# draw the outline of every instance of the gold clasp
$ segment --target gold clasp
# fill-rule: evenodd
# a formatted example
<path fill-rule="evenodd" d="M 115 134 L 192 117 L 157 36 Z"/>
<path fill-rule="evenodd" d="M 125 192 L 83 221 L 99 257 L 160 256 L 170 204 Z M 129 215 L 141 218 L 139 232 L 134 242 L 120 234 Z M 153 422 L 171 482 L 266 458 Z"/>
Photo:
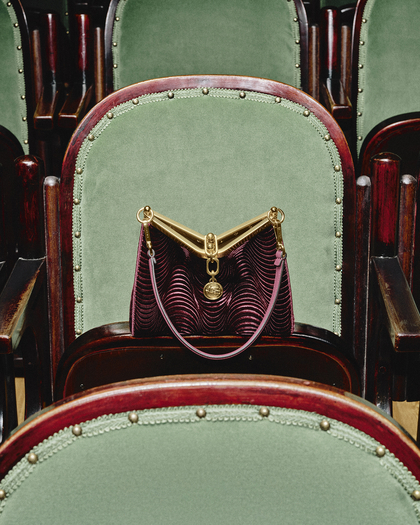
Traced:
<path fill-rule="evenodd" d="M 146 206 L 138 210 L 137 215 L 137 219 L 143 226 L 147 249 L 152 253 L 152 243 L 151 239 L 149 226 L 153 219 L 154 215 L 153 211 L 150 206 Z M 142 212 L 144 217 L 142 220 L 141 216 Z"/>
<path fill-rule="evenodd" d="M 210 300 L 216 300 L 221 297 L 223 290 L 222 284 L 218 283 L 215 277 L 219 272 L 218 245 L 218 240 L 216 235 L 209 233 L 204 237 L 204 249 L 206 257 L 206 269 L 207 273 L 210 277 L 210 281 L 204 286 L 203 292 L 206 298 Z M 216 269 L 211 271 L 210 267 L 210 263 L 216 263 Z"/>
<path fill-rule="evenodd" d="M 287 255 L 286 254 L 282 234 L 281 224 L 282 224 L 285 218 L 284 212 L 280 209 L 276 207 L 272 207 L 268 213 L 268 220 L 272 223 L 276 238 L 276 249 L 283 252 L 283 256 Z M 278 213 L 282 214 L 280 220 L 278 218 Z"/>

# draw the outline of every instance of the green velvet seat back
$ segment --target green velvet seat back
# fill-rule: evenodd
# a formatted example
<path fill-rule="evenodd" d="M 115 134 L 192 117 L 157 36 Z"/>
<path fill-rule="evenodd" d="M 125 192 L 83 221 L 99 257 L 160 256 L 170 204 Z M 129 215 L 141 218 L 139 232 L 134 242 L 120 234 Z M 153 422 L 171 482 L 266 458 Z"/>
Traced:
<path fill-rule="evenodd" d="M 274 79 L 300 88 L 300 62 L 299 25 L 294 1 L 278 0 L 266 0 L 259 2 L 252 0 L 214 0 L 207 2 L 188 0 L 173 2 L 166 0 L 125 0 L 119 2 L 114 22 L 113 35 L 114 90 L 147 79 L 178 75 L 213 74 L 246 75 Z"/>
<path fill-rule="evenodd" d="M 128 412 L 105 415 L 93 420 L 73 422 L 81 431 L 73 426 L 63 428 L 27 451 L 22 451 L 22 458 L 0 483 L 0 488 L 7 495 L 0 503 L 0 524 L 11 525 L 57 525 L 174 524 L 239 524 L 336 525 L 414 525 L 420 523 L 420 502 L 412 499 L 411 494 L 420 488 L 419 483 L 403 464 L 384 446 L 382 455 L 377 452 L 380 443 L 365 433 L 337 420 L 328 418 L 329 429 L 321 430 L 321 423 L 326 419 L 321 413 L 270 406 L 268 418 L 259 414 L 260 406 L 246 405 L 208 405 L 204 419 L 197 416 L 197 406 L 176 407 L 136 411 L 138 421 L 131 423 Z M 31 464 L 29 452 L 36 455 L 37 461 Z"/>
<path fill-rule="evenodd" d="M 140 226 L 136 219 L 137 210 L 147 204 L 160 213 L 203 234 L 220 234 L 276 206 L 284 210 L 286 217 L 283 230 L 291 278 L 296 320 L 328 329 L 339 334 L 341 330 L 341 269 L 343 261 L 343 176 L 338 151 L 324 124 L 302 106 L 284 98 L 280 102 L 274 96 L 250 92 L 242 99 L 238 90 L 210 88 L 208 95 L 198 88 L 173 91 L 173 99 L 166 92 L 144 95 L 111 108 L 92 129 L 85 129 L 86 138 L 81 145 L 74 167 L 73 248 L 74 305 L 76 334 L 107 323 L 128 320 L 130 296 L 133 283 Z"/>
<path fill-rule="evenodd" d="M 0 0 L 0 124 L 12 132 L 18 139 L 24 149 L 25 153 L 29 153 L 28 146 L 28 134 L 26 104 L 25 82 L 24 77 L 25 73 L 24 68 L 21 35 L 16 14 L 12 4 L 7 0 Z"/>
<path fill-rule="evenodd" d="M 418 65 L 418 57 L 420 53 L 420 2 L 416 0 L 367 0 L 363 14 L 359 45 L 359 73 L 358 86 L 359 90 L 357 103 L 358 113 L 357 119 L 358 153 L 365 138 L 374 127 L 386 119 L 397 115 L 420 110 L 420 69 Z"/>

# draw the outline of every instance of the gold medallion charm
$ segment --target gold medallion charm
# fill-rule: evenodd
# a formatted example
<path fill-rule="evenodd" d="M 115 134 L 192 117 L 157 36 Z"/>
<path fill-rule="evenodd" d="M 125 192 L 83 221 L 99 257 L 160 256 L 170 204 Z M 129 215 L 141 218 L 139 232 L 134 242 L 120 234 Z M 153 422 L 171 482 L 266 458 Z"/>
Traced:
<path fill-rule="evenodd" d="M 216 300 L 220 298 L 223 293 L 223 289 L 222 285 L 218 282 L 216 280 L 213 276 L 208 283 L 204 286 L 203 291 L 205 297 L 210 300 Z"/>

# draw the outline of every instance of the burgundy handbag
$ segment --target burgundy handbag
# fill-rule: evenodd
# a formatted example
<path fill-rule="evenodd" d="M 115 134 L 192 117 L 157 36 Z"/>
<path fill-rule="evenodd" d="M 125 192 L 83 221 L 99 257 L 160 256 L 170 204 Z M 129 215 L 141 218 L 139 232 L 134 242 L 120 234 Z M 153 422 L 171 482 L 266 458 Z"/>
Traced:
<path fill-rule="evenodd" d="M 130 306 L 130 329 L 133 336 L 173 335 L 186 347 L 198 355 L 211 359 L 225 359 L 237 355 L 251 346 L 261 334 L 287 337 L 295 330 L 290 282 L 281 228 L 285 213 L 275 208 L 219 236 L 210 233 L 204 236 L 157 213 L 147 206 L 138 211 L 137 218 L 142 224 L 138 249 L 135 277 Z M 249 336 L 248 340 L 239 348 L 224 354 L 211 354 L 196 348 L 183 337 L 190 335 L 232 335 Z"/>

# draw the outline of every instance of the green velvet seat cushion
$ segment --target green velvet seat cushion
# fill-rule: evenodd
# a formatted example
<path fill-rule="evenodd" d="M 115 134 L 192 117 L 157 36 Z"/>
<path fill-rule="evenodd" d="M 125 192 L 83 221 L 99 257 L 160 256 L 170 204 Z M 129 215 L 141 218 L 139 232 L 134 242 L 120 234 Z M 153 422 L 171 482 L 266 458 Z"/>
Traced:
<path fill-rule="evenodd" d="M 396 115 L 420 110 L 420 69 L 417 64 L 418 57 L 420 52 L 420 34 L 419 30 L 420 16 L 420 3 L 416 0 L 369 0 L 366 4 L 363 15 L 366 22 L 362 23 L 359 50 L 359 75 L 358 86 L 361 91 L 358 95 L 358 114 L 357 119 L 358 153 L 365 138 L 372 129 L 384 120 Z"/>
<path fill-rule="evenodd" d="M 25 153 L 29 153 L 28 146 L 28 138 L 24 77 L 24 71 L 22 51 L 20 31 L 19 27 L 16 27 L 17 19 L 13 6 L 9 5 L 7 0 L 0 0 L 0 75 L 0 124 L 12 132 L 20 141 Z"/>
<path fill-rule="evenodd" d="M 420 503 L 409 497 L 420 485 L 401 463 L 387 450 L 382 458 L 375 453 L 379 443 L 365 434 L 333 419 L 328 431 L 321 430 L 322 414 L 271 407 L 269 417 L 259 416 L 259 406 L 246 405 L 206 406 L 206 418 L 200 419 L 196 414 L 196 407 L 168 408 L 138 412 L 138 423 L 130 424 L 127 413 L 104 416 L 92 421 L 79 422 L 83 433 L 76 437 L 70 428 L 65 428 L 31 450 L 39 456 L 36 464 L 29 464 L 26 454 L 0 484 L 8 496 L 0 503 L 0 522 L 9 525 L 43 524 L 90 525 L 186 523 L 214 524 L 227 523 L 255 524 L 262 523 L 349 525 L 412 525 L 420 523 Z"/>
<path fill-rule="evenodd" d="M 113 35 L 114 90 L 145 79 L 179 75 L 202 74 L 221 74 L 254 76 L 278 80 L 300 88 L 300 68 L 295 66 L 300 63 L 299 28 L 294 1 L 266 0 L 259 2 L 252 0 L 214 0 L 207 2 L 184 0 L 173 2 L 165 0 L 124 0 L 119 3 L 116 13 Z"/>
<path fill-rule="evenodd" d="M 341 328 L 341 273 L 335 267 L 342 264 L 342 237 L 335 235 L 342 232 L 342 209 L 343 185 L 339 154 L 332 140 L 325 140 L 327 129 L 313 114 L 306 116 L 304 107 L 284 99 L 278 104 L 272 96 L 249 93 L 241 100 L 238 91 L 211 89 L 209 95 L 203 95 L 201 89 L 176 91 L 173 100 L 165 93 L 144 96 L 113 109 L 111 119 L 106 114 L 85 140 L 78 154 L 75 173 L 74 199 L 81 204 L 73 205 L 73 253 L 75 292 L 75 329 L 82 331 L 111 322 L 127 320 L 140 230 L 136 215 L 139 208 L 148 205 L 162 214 L 203 234 L 210 232 L 220 234 L 276 206 L 284 210 L 286 217 L 283 232 L 287 252 L 297 321 L 316 325 L 339 333 Z"/>

